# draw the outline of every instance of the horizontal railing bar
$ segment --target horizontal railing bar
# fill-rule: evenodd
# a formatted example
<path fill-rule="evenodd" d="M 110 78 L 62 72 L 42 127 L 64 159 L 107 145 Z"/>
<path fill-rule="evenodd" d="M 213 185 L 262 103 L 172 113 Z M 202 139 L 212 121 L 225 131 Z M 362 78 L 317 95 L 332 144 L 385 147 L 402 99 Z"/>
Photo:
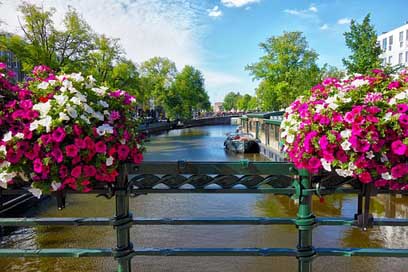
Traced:
<path fill-rule="evenodd" d="M 18 206 L 31 200 L 35 198 L 35 196 L 31 195 L 32 196 L 28 196 L 24 199 L 18 202 L 15 202 L 14 204 L 6 206 L 3 206 L 1 210 L 0 209 L 0 214 L 2 214 Z"/>
<path fill-rule="evenodd" d="M 155 218 L 133 217 L 133 225 L 288 225 L 296 223 L 296 218 L 250 217 L 187 217 L 165 218 Z M 61 217 L 59 218 L 0 218 L 0 226 L 27 226 L 48 225 L 53 226 L 57 225 L 66 226 L 108 226 L 114 224 L 114 219 L 103 217 L 75 218 Z M 320 217 L 315 218 L 316 226 L 341 226 L 357 226 L 357 221 L 352 218 L 341 218 Z M 408 226 L 408 219 L 376 218 L 373 221 L 373 225 L 378 226 Z"/>
<path fill-rule="evenodd" d="M 354 256 L 377 257 L 408 257 L 408 249 L 401 249 L 369 248 L 315 248 L 316 252 L 318 256 L 342 256 L 349 257 Z"/>
<path fill-rule="evenodd" d="M 132 194 L 169 194 L 167 193 L 174 194 L 174 193 L 181 194 L 187 193 L 189 194 L 193 193 L 208 194 L 266 194 L 287 195 L 291 195 L 295 193 L 295 188 L 271 188 L 249 189 L 233 189 L 235 188 L 229 189 L 132 189 Z"/>
<path fill-rule="evenodd" d="M 135 256 L 296 256 L 298 252 L 294 249 L 288 248 L 136 248 L 132 255 Z"/>
<path fill-rule="evenodd" d="M 0 257 L 112 257 L 113 253 L 112 249 L 105 248 L 95 249 L 67 248 L 62 249 L 56 249 L 0 249 Z"/>
<path fill-rule="evenodd" d="M 112 225 L 112 218 L 96 217 L 73 218 L 65 217 L 60 218 L 0 218 L 0 226 L 29 226 L 46 225 L 53 226 L 57 225 L 78 226 L 107 226 Z"/>
<path fill-rule="evenodd" d="M 134 225 L 286 225 L 295 223 L 295 218 L 277 218 L 255 217 L 229 217 L 225 218 L 215 217 L 203 217 L 181 218 L 144 218 L 136 217 L 132 220 Z"/>
<path fill-rule="evenodd" d="M 185 161 L 181 162 L 175 161 L 143 161 L 139 166 L 132 165 L 129 168 L 129 174 L 200 174 L 241 175 L 257 174 L 258 175 L 287 175 L 294 174 L 289 171 L 293 167 L 293 163 L 281 162 L 260 162 L 246 161 L 244 162 L 240 161 L 228 162 L 222 161 L 218 162 L 196 161 Z"/>

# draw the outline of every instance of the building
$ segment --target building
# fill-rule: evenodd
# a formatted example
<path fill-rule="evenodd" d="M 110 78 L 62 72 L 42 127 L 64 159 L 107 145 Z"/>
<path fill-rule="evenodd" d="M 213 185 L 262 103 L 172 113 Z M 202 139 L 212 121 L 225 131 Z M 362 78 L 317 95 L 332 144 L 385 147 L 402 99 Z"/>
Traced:
<path fill-rule="evenodd" d="M 23 81 L 24 77 L 24 75 L 22 71 L 22 65 L 21 63 L 12 52 L 8 51 L 1 50 L 1 47 L 0 49 L 0 62 L 4 62 L 9 70 L 13 71 L 15 74 L 14 80 L 18 81 Z M 1 36 L 5 36 L 9 39 L 12 34 L 6 33 L 0 33 Z"/>
<path fill-rule="evenodd" d="M 382 60 L 382 65 L 399 65 L 408 66 L 408 22 L 404 25 L 399 27 L 388 32 L 383 33 L 377 37 L 377 41 L 381 48 L 383 52 L 380 56 Z"/>
<path fill-rule="evenodd" d="M 213 106 L 213 110 L 215 113 L 222 112 L 224 110 L 223 107 L 223 102 L 215 102 Z"/>

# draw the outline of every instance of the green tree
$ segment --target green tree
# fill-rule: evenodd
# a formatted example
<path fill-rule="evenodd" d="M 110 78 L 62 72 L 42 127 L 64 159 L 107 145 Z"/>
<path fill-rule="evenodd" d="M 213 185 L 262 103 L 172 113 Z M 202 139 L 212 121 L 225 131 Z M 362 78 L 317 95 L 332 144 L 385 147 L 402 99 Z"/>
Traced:
<path fill-rule="evenodd" d="M 338 69 L 337 67 L 326 64 L 325 64 L 322 69 L 323 74 L 323 78 L 329 78 L 327 77 L 341 79 L 345 77 L 346 75 L 345 71 Z"/>
<path fill-rule="evenodd" d="M 170 118 L 191 118 L 194 112 L 199 112 L 203 110 L 209 110 L 211 106 L 208 95 L 205 90 L 204 83 L 204 77 L 200 71 L 191 66 L 186 65 L 180 73 L 176 75 L 175 79 L 171 87 L 171 90 L 166 97 L 165 102 L 165 109 Z"/>
<path fill-rule="evenodd" d="M 301 32 L 284 32 L 283 36 L 273 36 L 266 41 L 261 43 L 260 47 L 265 53 L 258 62 L 247 66 L 246 69 L 253 75 L 254 79 L 261 80 L 262 86 L 258 87 L 258 99 L 263 105 L 270 104 L 274 107 L 263 106 L 262 109 L 279 109 L 287 106 L 299 96 L 306 92 L 321 80 L 322 72 L 316 62 L 318 58 L 318 54 L 313 50 L 309 48 L 306 39 Z M 271 99 L 277 100 L 275 102 L 269 101 Z"/>
<path fill-rule="evenodd" d="M 41 7 L 24 2 L 18 9 L 22 14 L 21 30 L 24 34 L 22 38 L 16 35 L 3 35 L 0 39 L 0 49 L 13 52 L 22 63 L 24 72 L 30 72 L 34 66 L 40 64 L 44 64 L 56 70 L 62 70 L 71 71 L 81 69 L 83 64 L 86 60 L 89 52 L 93 49 L 94 33 L 86 22 L 79 16 L 75 10 L 71 8 L 65 15 L 63 21 L 64 30 L 60 31 L 56 30 L 52 17 L 56 10 L 52 8 L 46 11 Z"/>
<path fill-rule="evenodd" d="M 223 106 L 224 110 L 227 111 L 231 111 L 232 109 L 236 109 L 235 110 L 239 107 L 237 105 L 238 99 L 242 96 L 238 93 L 230 92 L 224 97 Z"/>
<path fill-rule="evenodd" d="M 257 96 L 252 96 L 248 104 L 248 109 L 246 110 L 251 111 L 259 110 L 258 101 L 256 97 Z"/>
<path fill-rule="evenodd" d="M 147 97 L 152 97 L 156 106 L 164 106 L 164 101 L 167 96 L 169 89 L 174 81 L 177 74 L 177 71 L 175 63 L 167 58 L 159 57 L 154 57 L 142 63 L 140 67 L 140 75 L 144 83 L 144 92 Z"/>
<path fill-rule="evenodd" d="M 243 111 L 248 111 L 249 103 L 252 97 L 248 94 L 246 94 L 238 98 L 237 103 L 237 109 Z"/>
<path fill-rule="evenodd" d="M 371 70 L 380 66 L 381 62 L 379 56 L 381 53 L 381 49 L 377 43 L 377 37 L 376 32 L 374 26 L 370 24 L 370 14 L 367 14 L 361 24 L 359 24 L 354 20 L 351 21 L 350 27 L 350 31 L 344 33 L 346 44 L 350 49 L 352 53 L 347 59 L 343 59 L 343 63 L 349 73 L 359 73 L 364 74 Z"/>

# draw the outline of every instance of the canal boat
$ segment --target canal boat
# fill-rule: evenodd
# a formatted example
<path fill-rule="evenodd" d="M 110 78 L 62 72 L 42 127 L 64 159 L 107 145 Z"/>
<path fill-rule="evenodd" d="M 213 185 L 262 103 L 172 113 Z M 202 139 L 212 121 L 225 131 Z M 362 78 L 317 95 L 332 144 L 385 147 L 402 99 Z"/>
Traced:
<path fill-rule="evenodd" d="M 237 153 L 258 153 L 260 152 L 260 148 L 259 143 L 261 142 L 257 139 L 253 138 L 251 134 L 248 134 L 239 132 L 237 133 L 229 134 L 224 142 L 224 147 L 227 151 L 231 151 Z"/>

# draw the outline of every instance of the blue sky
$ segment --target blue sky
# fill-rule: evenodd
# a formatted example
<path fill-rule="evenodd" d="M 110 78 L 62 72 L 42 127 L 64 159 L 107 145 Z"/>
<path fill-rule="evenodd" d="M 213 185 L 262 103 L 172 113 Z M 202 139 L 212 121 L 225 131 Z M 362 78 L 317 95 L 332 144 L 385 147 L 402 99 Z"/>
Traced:
<path fill-rule="evenodd" d="M 154 56 L 165 56 L 176 62 L 178 70 L 188 63 L 203 71 L 206 81 L 206 87 L 212 102 L 221 101 L 226 93 L 230 91 L 253 94 L 257 84 L 244 69 L 245 65 L 256 62 L 262 53 L 258 47 L 259 43 L 274 35 L 280 35 L 285 31 L 302 31 L 308 40 L 310 47 L 316 50 L 319 55 L 319 64 L 328 63 L 342 68 L 341 59 L 349 54 L 344 42 L 343 33 L 348 30 L 350 19 L 362 20 L 367 13 L 371 12 L 372 20 L 378 33 L 390 30 L 405 23 L 408 19 L 406 0 L 383 1 L 379 0 L 365 1 L 340 0 L 324 1 L 288 0 L 284 1 L 272 0 L 85 0 L 27 0 L 33 3 L 42 4 L 45 8 L 56 7 L 57 11 L 53 19 L 57 24 L 61 24 L 61 18 L 69 5 L 77 9 L 96 32 L 119 38 L 128 56 L 137 63 Z M 21 1 L 3 0 L 3 5 L 0 9 L 0 18 L 7 22 L 7 30 L 19 33 L 16 8 Z"/>

